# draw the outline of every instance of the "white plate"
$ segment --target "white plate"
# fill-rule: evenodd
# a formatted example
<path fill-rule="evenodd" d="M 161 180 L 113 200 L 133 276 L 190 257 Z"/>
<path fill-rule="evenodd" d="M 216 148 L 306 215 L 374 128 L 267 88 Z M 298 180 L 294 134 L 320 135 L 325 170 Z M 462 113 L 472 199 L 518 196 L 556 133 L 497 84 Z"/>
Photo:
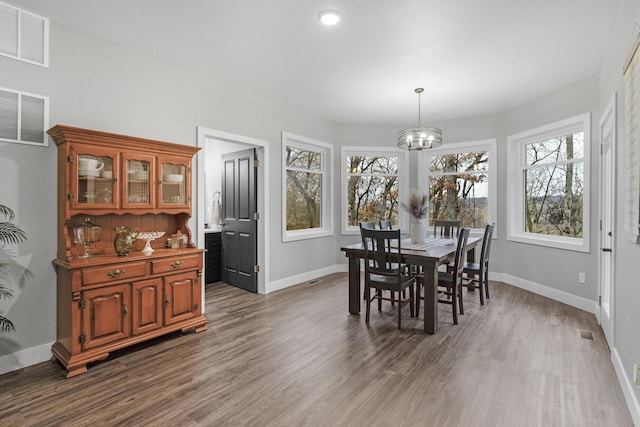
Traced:
<path fill-rule="evenodd" d="M 100 170 L 85 170 L 79 169 L 78 173 L 81 177 L 82 176 L 99 177 L 101 172 Z"/>
<path fill-rule="evenodd" d="M 184 176 L 180 174 L 167 174 L 165 175 L 164 176 L 164 180 L 168 182 L 183 182 Z"/>

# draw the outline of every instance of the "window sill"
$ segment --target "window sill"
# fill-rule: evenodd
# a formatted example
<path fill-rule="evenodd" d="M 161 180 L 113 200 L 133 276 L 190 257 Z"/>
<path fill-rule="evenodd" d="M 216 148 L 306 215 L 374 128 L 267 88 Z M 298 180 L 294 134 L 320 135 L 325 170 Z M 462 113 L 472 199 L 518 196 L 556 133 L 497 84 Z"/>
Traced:
<path fill-rule="evenodd" d="M 283 234 L 283 242 L 287 242 L 318 238 L 327 237 L 333 235 L 333 230 L 327 229 L 307 229 L 303 230 L 287 231 Z"/>
<path fill-rule="evenodd" d="M 590 253 L 589 243 L 582 239 L 565 237 L 542 235 L 538 235 L 531 233 L 523 233 L 519 234 L 512 234 L 508 235 L 507 240 L 510 241 L 541 246 L 586 253 Z"/>

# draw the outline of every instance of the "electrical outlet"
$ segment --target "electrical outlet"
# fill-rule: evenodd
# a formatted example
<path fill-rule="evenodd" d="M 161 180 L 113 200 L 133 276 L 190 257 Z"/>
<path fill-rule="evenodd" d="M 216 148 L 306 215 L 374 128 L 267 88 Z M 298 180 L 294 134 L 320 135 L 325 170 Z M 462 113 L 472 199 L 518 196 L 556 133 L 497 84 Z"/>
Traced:
<path fill-rule="evenodd" d="M 640 365 L 638 364 L 634 364 L 633 378 L 634 382 L 637 387 L 640 387 Z"/>
<path fill-rule="evenodd" d="M 584 272 L 579 272 L 578 277 L 578 283 L 583 284 L 585 284 L 586 280 L 586 276 Z"/>

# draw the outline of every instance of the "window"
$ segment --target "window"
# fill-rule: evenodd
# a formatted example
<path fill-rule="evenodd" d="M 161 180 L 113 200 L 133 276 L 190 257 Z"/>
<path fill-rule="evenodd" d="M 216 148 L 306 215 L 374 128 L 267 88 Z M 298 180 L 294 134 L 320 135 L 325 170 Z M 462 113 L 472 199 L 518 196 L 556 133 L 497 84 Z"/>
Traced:
<path fill-rule="evenodd" d="M 5 56 L 30 63 L 43 66 L 48 67 L 49 63 L 49 20 L 45 18 L 17 8 L 8 4 L 0 2 L 0 55 Z"/>
<path fill-rule="evenodd" d="M 0 88 L 0 142 L 9 142 L 40 146 L 48 146 L 48 138 L 46 132 L 48 128 L 49 98 L 42 96 L 13 90 L 4 88 Z"/>
<path fill-rule="evenodd" d="M 590 113 L 582 115 L 508 137 L 509 165 L 509 218 L 508 227 L 510 240 L 585 252 L 589 252 L 589 163 L 590 141 Z"/>
<path fill-rule="evenodd" d="M 332 170 L 332 159 L 333 147 L 329 144 L 284 132 L 282 136 L 283 158 L 283 238 L 283 242 L 333 235 L 332 202 L 333 197 L 330 171 Z"/>
<path fill-rule="evenodd" d="M 406 188 L 408 180 L 406 173 L 406 156 L 407 152 L 396 149 L 375 147 L 343 147 L 341 157 L 342 173 L 342 234 L 354 234 L 359 233 L 359 222 L 371 221 L 377 224 L 381 220 L 391 220 L 394 227 L 404 228 L 403 216 L 399 214 L 399 202 L 407 193 Z"/>
<path fill-rule="evenodd" d="M 453 144 L 449 144 L 433 149 L 423 151 L 422 164 L 421 169 L 425 175 L 421 182 L 428 188 L 429 200 L 429 213 L 428 224 L 432 227 L 435 219 L 456 220 L 461 220 L 464 227 L 470 227 L 483 233 L 485 225 L 495 222 L 496 202 L 496 169 L 495 164 L 496 140 L 492 139 Z"/>

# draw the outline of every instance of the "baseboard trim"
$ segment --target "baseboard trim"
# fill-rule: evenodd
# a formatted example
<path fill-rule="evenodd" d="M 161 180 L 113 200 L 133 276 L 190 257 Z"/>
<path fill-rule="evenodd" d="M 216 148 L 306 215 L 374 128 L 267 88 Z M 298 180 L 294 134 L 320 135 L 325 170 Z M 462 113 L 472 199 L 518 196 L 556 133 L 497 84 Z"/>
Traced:
<path fill-rule="evenodd" d="M 549 298 L 592 313 L 597 316 L 599 313 L 597 302 L 593 301 L 577 296 L 534 282 L 504 273 L 490 272 L 489 277 L 490 280 L 500 281 Z M 331 266 L 301 274 L 270 282 L 268 288 L 268 293 L 282 289 L 327 275 L 339 272 L 348 272 L 348 264 L 337 264 Z"/>
<path fill-rule="evenodd" d="M 613 348 L 611 352 L 611 361 L 614 368 L 629 410 L 635 426 L 640 426 L 640 403 L 637 398 L 633 384 L 630 380 L 628 375 L 626 375 L 622 361 L 616 348 Z"/>
<path fill-rule="evenodd" d="M 49 343 L 25 349 L 6 355 L 0 357 L 0 375 L 27 367 L 39 363 L 46 361 L 51 359 L 51 347 L 54 343 Z"/>
<path fill-rule="evenodd" d="M 596 302 L 580 297 L 530 281 L 507 274 L 501 273 L 495 273 L 489 272 L 489 280 L 501 281 L 520 288 L 549 298 L 586 311 L 594 314 L 598 311 Z"/>
<path fill-rule="evenodd" d="M 321 277 L 338 272 L 344 272 L 348 271 L 346 266 L 336 264 L 331 266 L 288 277 L 278 280 L 269 282 L 268 286 L 266 287 L 265 294 L 286 288 Z"/>

